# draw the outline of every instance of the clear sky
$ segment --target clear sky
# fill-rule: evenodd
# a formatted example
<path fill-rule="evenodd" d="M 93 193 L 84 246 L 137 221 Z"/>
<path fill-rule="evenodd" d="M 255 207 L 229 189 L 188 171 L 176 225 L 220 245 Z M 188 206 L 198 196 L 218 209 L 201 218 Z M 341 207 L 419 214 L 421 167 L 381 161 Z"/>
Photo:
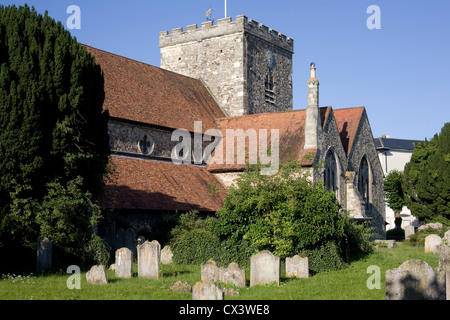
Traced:
<path fill-rule="evenodd" d="M 432 138 L 450 119 L 450 0 L 276 0 L 227 0 L 227 16 L 234 18 L 241 13 L 294 39 L 294 109 L 306 108 L 307 81 L 309 77 L 309 63 L 315 61 L 320 84 L 320 106 L 331 106 L 337 108 L 365 106 L 368 114 L 374 137 L 389 133 L 392 138 L 413 139 Z M 20 5 L 27 3 L 41 13 L 48 11 L 50 16 L 65 24 L 71 13 L 66 13 L 69 5 L 77 5 L 81 11 L 81 29 L 71 29 L 71 33 L 82 43 L 156 66 L 160 66 L 160 54 L 158 46 L 159 32 L 193 24 L 201 25 L 210 6 L 213 10 L 212 17 L 216 19 L 225 17 L 224 0 L 130 0 L 126 1 L 106 0 L 0 0 L 3 5 Z M 367 13 L 369 5 L 377 5 L 380 10 L 380 29 L 369 29 L 366 22 L 372 18 L 373 12 Z"/>

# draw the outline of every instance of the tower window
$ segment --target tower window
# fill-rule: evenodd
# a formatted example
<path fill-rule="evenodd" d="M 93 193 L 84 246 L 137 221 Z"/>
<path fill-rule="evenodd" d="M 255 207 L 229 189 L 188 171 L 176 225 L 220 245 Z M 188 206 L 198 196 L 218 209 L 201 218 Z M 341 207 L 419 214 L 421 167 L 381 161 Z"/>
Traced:
<path fill-rule="evenodd" d="M 270 70 L 267 76 L 266 75 L 265 84 L 265 99 L 266 103 L 275 104 L 276 100 L 275 97 L 274 84 L 273 77 L 271 72 Z"/>

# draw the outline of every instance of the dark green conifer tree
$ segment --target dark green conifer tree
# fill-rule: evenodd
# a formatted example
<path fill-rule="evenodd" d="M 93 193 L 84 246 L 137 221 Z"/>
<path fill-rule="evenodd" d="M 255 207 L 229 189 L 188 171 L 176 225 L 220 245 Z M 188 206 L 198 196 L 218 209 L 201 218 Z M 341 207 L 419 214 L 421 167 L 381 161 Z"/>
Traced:
<path fill-rule="evenodd" d="M 43 16 L 26 5 L 20 7 L 0 5 L 0 241 L 3 249 L 21 245 L 33 249 L 39 236 L 46 236 L 55 241 L 56 247 L 75 246 L 86 249 L 90 245 L 86 243 L 75 244 L 75 240 L 90 241 L 92 230 L 101 214 L 95 200 L 102 194 L 109 153 L 109 139 L 107 131 L 107 115 L 102 109 L 104 95 L 102 71 L 88 52 L 61 24 L 48 16 L 47 11 Z M 68 232 L 68 224 L 72 233 L 79 233 L 75 238 L 61 237 L 61 233 Z M 57 205 L 58 196 L 66 202 L 73 200 L 72 206 Z M 81 255 L 81 249 L 74 254 Z"/>

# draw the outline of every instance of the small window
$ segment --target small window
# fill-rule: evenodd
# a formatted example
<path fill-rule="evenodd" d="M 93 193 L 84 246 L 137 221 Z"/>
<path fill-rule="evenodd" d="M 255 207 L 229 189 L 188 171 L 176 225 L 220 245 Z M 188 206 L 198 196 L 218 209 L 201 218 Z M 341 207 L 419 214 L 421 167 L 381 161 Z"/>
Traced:
<path fill-rule="evenodd" d="M 274 85 L 273 77 L 271 72 L 269 72 L 265 80 L 265 99 L 266 103 L 275 104 L 276 102 L 275 96 Z"/>
<path fill-rule="evenodd" d="M 337 183 L 337 169 L 336 160 L 332 151 L 330 150 L 329 150 L 326 157 L 325 161 L 324 180 L 325 189 L 336 192 L 338 188 Z"/>
<path fill-rule="evenodd" d="M 361 162 L 358 175 L 358 190 L 364 202 L 366 209 L 369 209 L 370 197 L 370 190 L 369 169 L 369 165 L 366 157 L 363 157 L 361 161 Z"/>

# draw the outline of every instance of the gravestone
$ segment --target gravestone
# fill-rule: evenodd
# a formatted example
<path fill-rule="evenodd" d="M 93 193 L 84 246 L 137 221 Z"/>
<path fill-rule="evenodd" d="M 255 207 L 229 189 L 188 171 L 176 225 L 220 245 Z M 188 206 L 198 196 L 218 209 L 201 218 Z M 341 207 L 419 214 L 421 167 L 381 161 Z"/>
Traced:
<path fill-rule="evenodd" d="M 86 273 L 86 279 L 88 283 L 95 284 L 103 285 L 108 283 L 107 279 L 107 275 L 105 267 L 102 265 L 98 265 L 96 266 L 92 266 L 90 270 Z"/>
<path fill-rule="evenodd" d="M 450 271 L 450 252 L 447 252 L 440 254 L 439 259 L 439 267 L 444 270 L 446 271 Z"/>
<path fill-rule="evenodd" d="M 272 282 L 276 282 L 279 286 L 280 272 L 280 258 L 271 253 L 270 251 L 264 250 L 255 255 L 251 256 L 250 282 L 250 286 L 261 284 L 261 285 L 268 284 Z"/>
<path fill-rule="evenodd" d="M 412 225 L 408 225 L 404 228 L 405 232 L 405 239 L 409 239 L 410 236 L 415 234 L 415 227 Z"/>
<path fill-rule="evenodd" d="M 170 264 L 172 264 L 173 253 L 172 252 L 170 246 L 165 246 L 161 251 L 161 263 L 165 265 Z"/>
<path fill-rule="evenodd" d="M 137 247 L 138 255 L 138 277 L 145 278 L 156 279 L 160 279 L 160 267 L 161 251 L 161 247 L 158 241 L 155 240 L 151 242 L 147 241 L 141 245 Z"/>
<path fill-rule="evenodd" d="M 424 230 L 429 228 L 431 229 L 440 230 L 444 227 L 443 226 L 441 223 L 437 222 L 438 223 L 430 223 L 423 225 L 418 228 L 419 231 Z"/>
<path fill-rule="evenodd" d="M 40 238 L 37 244 L 37 252 L 36 250 L 37 258 L 37 273 L 42 273 L 50 271 L 50 270 L 52 266 L 52 244 L 50 240 L 46 237 L 42 237 L 44 238 Z"/>
<path fill-rule="evenodd" d="M 450 271 L 446 271 L 446 300 L 450 300 Z"/>
<path fill-rule="evenodd" d="M 205 264 L 201 264 L 201 281 L 206 280 L 219 281 L 219 269 L 215 261 L 214 260 L 210 260 Z"/>
<path fill-rule="evenodd" d="M 201 282 L 197 282 L 194 286 L 192 290 L 192 300 L 223 300 L 224 296 L 224 293 L 221 287 L 218 285 L 212 280 L 202 280 Z"/>
<path fill-rule="evenodd" d="M 438 253 L 439 249 L 439 247 L 442 243 L 442 239 L 437 235 L 433 234 L 428 236 L 425 238 L 425 252 L 428 253 Z"/>
<path fill-rule="evenodd" d="M 450 230 L 448 230 L 444 235 L 444 237 L 442 239 L 444 244 L 448 246 L 450 246 Z"/>
<path fill-rule="evenodd" d="M 285 264 L 286 266 L 286 277 L 291 278 L 309 278 L 309 267 L 308 258 L 306 257 L 302 258 L 301 256 L 297 255 L 293 256 L 295 257 L 290 258 L 286 258 Z"/>
<path fill-rule="evenodd" d="M 228 267 L 226 268 L 219 268 L 219 281 L 225 283 L 225 284 L 232 283 L 236 285 L 238 287 L 245 287 L 246 285 L 246 273 L 244 269 L 240 269 L 238 264 L 234 263 L 230 263 Z"/>
<path fill-rule="evenodd" d="M 170 290 L 176 292 L 184 293 L 187 292 L 191 292 L 192 290 L 192 288 L 187 282 L 183 282 L 179 281 L 171 285 Z"/>
<path fill-rule="evenodd" d="M 380 248 L 380 247 L 389 249 L 396 248 L 397 246 L 396 240 L 379 240 L 379 239 L 374 241 L 376 247 Z"/>
<path fill-rule="evenodd" d="M 398 268 L 391 270 L 387 270 L 385 275 L 386 283 L 386 300 L 440 300 L 445 299 L 445 271 L 437 267 L 436 273 L 425 261 L 414 259 L 405 262 Z"/>
<path fill-rule="evenodd" d="M 115 274 L 117 277 L 126 278 L 131 278 L 133 274 L 133 254 L 131 250 L 127 248 L 121 248 L 116 251 L 115 256 Z"/>

